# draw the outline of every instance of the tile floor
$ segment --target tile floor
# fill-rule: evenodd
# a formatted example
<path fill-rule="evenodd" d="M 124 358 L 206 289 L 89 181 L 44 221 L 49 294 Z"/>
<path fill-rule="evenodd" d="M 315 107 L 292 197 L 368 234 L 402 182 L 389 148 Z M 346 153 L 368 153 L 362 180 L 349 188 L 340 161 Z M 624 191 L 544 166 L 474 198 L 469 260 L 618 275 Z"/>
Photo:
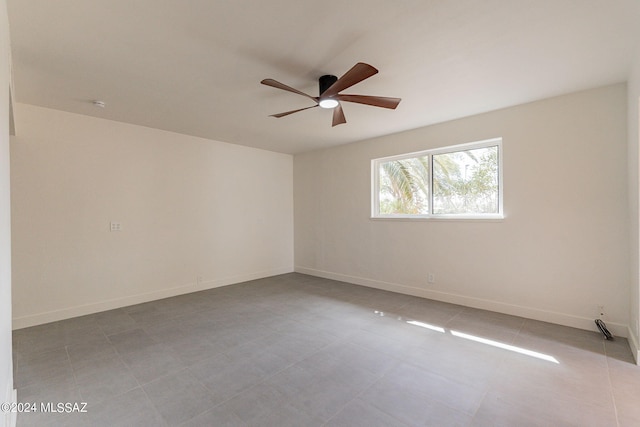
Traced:
<path fill-rule="evenodd" d="M 87 402 L 87 413 L 19 414 L 18 426 L 313 426 L 385 427 L 402 426 L 640 426 L 640 367 L 634 365 L 627 340 L 604 341 L 600 334 L 292 273 L 14 331 L 14 378 L 20 402 Z"/>

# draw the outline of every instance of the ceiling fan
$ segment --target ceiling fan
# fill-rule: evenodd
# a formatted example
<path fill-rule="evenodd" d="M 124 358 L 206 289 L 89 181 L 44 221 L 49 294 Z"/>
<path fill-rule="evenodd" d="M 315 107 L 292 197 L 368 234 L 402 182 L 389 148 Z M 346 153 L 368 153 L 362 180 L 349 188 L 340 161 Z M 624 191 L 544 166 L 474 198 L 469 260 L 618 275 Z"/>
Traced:
<path fill-rule="evenodd" d="M 319 78 L 319 97 L 314 97 L 272 79 L 265 79 L 261 81 L 262 84 L 284 90 L 304 96 L 314 101 L 317 105 L 271 115 L 271 117 L 280 118 L 301 111 L 320 106 L 328 109 L 333 108 L 333 114 L 332 127 L 341 124 L 346 123 L 346 119 L 340 101 L 350 102 L 369 105 L 384 108 L 395 109 L 401 100 L 400 98 L 344 94 L 338 93 L 378 73 L 377 69 L 370 65 L 365 63 L 359 62 L 343 75 L 339 78 L 333 75 L 324 75 Z"/>

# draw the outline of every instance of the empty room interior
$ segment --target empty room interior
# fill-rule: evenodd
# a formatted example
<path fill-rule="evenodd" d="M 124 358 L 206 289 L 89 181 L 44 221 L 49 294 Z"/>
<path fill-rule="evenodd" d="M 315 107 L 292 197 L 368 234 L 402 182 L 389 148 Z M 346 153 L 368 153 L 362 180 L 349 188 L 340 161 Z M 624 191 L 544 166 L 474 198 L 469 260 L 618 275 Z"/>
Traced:
<path fill-rule="evenodd" d="M 235 1 L 0 0 L 0 426 L 367 426 L 640 426 L 640 107 L 640 3 L 636 0 L 471 0 Z"/>

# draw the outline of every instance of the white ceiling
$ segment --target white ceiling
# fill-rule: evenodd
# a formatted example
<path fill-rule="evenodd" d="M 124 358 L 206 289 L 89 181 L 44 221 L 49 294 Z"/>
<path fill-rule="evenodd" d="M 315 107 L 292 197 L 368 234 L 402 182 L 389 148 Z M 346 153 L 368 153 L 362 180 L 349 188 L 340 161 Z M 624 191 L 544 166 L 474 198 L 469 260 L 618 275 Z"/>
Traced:
<path fill-rule="evenodd" d="M 626 81 L 636 41 L 640 39 L 640 0 L 159 0 L 8 0 L 16 101 L 286 153 L 296 153 L 384 135 L 587 88 Z M 360 60 L 378 68 L 380 73 L 344 92 L 403 98 L 396 111 L 344 102 L 347 124 L 331 128 L 331 111 L 317 108 L 276 119 L 268 115 L 313 105 L 307 98 L 259 84 L 264 77 L 274 79 L 317 97 L 317 78 L 324 74 L 341 75 Z M 107 102 L 105 110 L 94 107 L 90 101 L 97 99 Z"/>

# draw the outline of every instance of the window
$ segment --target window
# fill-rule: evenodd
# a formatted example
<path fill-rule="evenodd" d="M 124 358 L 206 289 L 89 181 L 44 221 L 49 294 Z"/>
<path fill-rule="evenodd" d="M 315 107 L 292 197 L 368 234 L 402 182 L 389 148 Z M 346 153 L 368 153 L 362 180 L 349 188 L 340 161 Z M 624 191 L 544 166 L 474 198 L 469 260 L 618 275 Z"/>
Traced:
<path fill-rule="evenodd" d="M 377 218 L 502 218 L 502 173 L 501 138 L 484 141 L 372 160 L 372 217 Z"/>

